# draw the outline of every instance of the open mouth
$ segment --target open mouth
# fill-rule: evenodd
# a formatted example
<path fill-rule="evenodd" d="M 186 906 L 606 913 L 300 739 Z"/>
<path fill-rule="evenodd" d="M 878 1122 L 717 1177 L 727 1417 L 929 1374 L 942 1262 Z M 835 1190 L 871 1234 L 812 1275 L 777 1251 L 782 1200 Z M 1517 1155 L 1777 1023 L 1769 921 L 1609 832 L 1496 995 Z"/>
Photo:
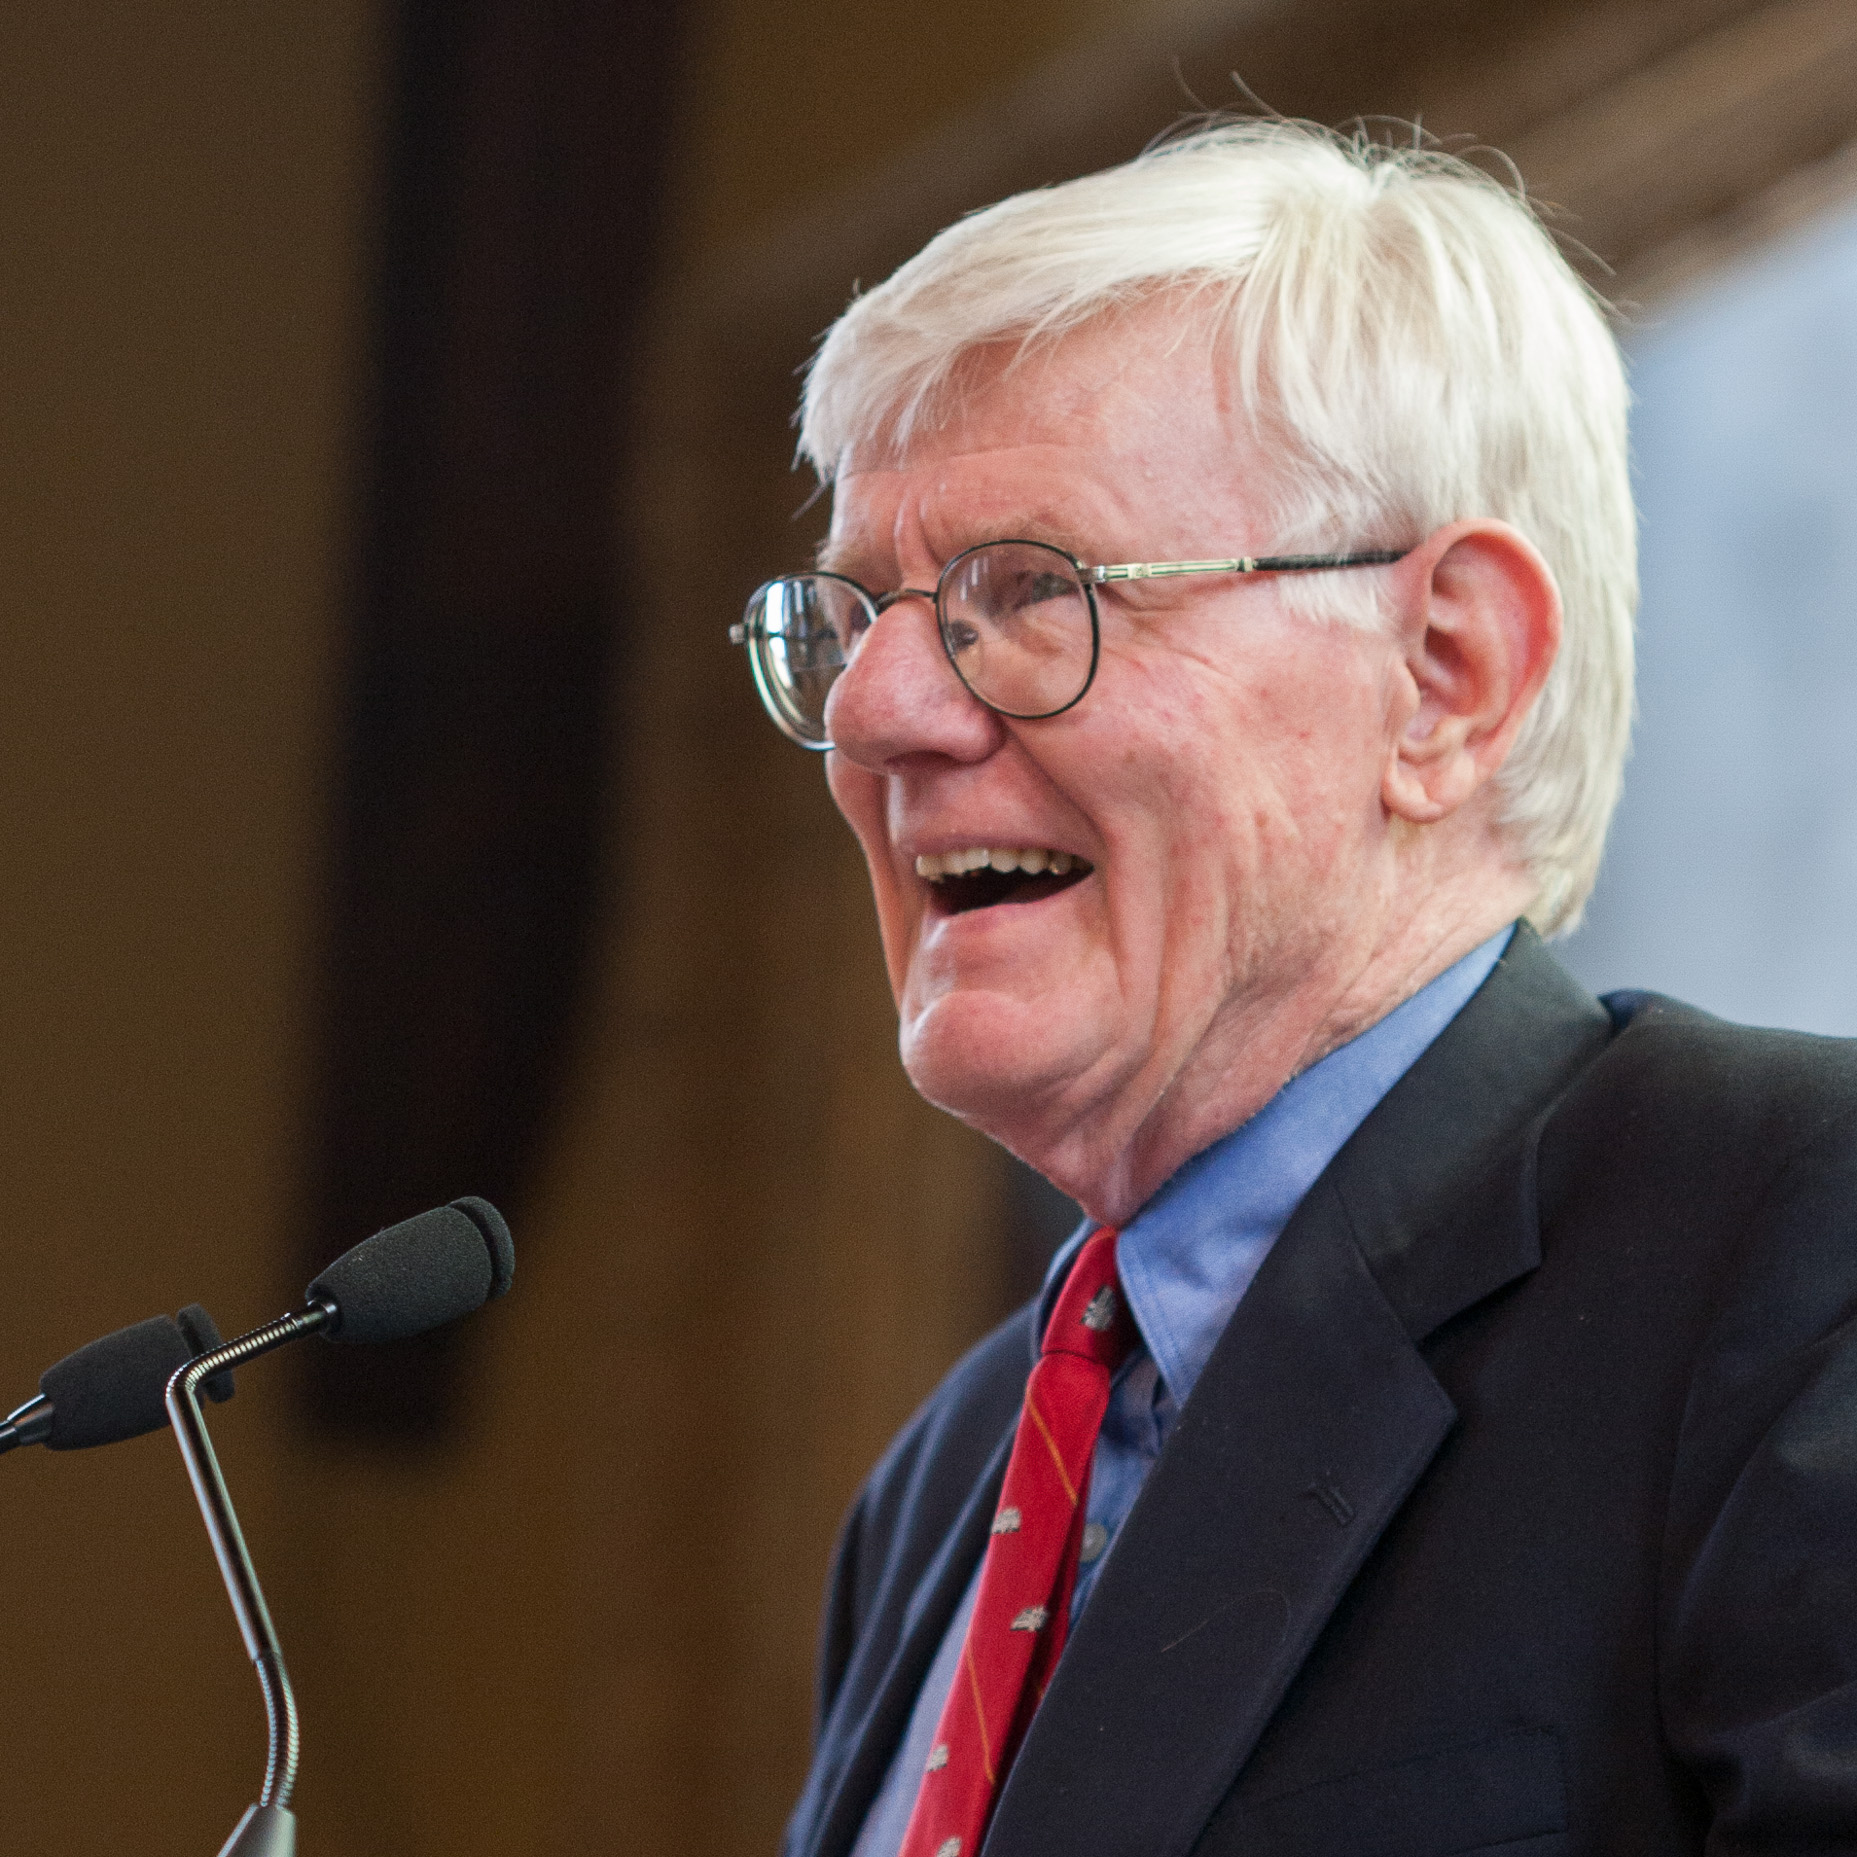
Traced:
<path fill-rule="evenodd" d="M 1035 902 L 1074 885 L 1090 874 L 1094 866 L 1074 854 L 1039 848 L 996 848 L 979 846 L 916 858 L 916 873 L 928 883 L 938 912 L 953 915 L 1002 904 Z"/>

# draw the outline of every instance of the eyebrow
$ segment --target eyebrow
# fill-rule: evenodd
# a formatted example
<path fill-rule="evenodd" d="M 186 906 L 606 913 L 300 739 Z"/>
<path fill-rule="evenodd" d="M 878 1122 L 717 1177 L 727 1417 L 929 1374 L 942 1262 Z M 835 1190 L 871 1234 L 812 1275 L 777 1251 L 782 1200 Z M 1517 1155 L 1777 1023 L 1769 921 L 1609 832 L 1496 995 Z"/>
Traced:
<path fill-rule="evenodd" d="M 1067 525 L 1047 518 L 989 527 L 984 533 L 976 527 L 969 538 L 949 550 L 941 565 L 970 548 L 997 541 L 1016 540 L 1036 542 L 1059 548 L 1086 565 L 1095 565 L 1090 552 L 1078 545 L 1075 534 Z M 841 551 L 830 536 L 821 540 L 813 552 L 813 571 L 837 574 L 856 581 L 860 576 L 849 569 L 858 562 L 855 547 Z"/>

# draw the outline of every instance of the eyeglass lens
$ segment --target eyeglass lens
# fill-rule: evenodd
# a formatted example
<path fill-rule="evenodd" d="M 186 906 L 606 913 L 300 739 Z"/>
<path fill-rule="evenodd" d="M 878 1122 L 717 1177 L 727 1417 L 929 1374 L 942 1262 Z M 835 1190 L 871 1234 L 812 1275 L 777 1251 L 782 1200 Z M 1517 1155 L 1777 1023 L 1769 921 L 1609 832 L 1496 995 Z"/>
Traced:
<path fill-rule="evenodd" d="M 970 691 L 992 708 L 1015 718 L 1036 718 L 1067 709 L 1084 693 L 1092 676 L 1096 646 L 1090 597 L 1070 557 L 1041 543 L 1003 542 L 982 545 L 954 558 L 941 577 L 936 610 L 946 656 Z M 756 592 L 746 616 L 755 679 L 764 703 L 776 723 L 795 740 L 814 747 L 827 744 L 824 709 L 831 688 L 876 612 L 867 595 L 851 581 L 823 573 L 775 580 Z"/>
<path fill-rule="evenodd" d="M 1090 680 L 1096 646 L 1090 599 L 1073 562 L 1058 550 L 1036 543 L 1006 542 L 983 545 L 956 557 L 942 576 L 939 605 L 942 635 L 949 658 L 968 688 L 987 705 L 1011 717 L 1036 718 L 1066 709 L 1082 695 Z"/>
<path fill-rule="evenodd" d="M 750 603 L 746 618 L 755 683 L 771 718 L 793 739 L 808 746 L 827 746 L 824 718 L 826 699 L 858 636 L 870 624 L 870 609 L 864 594 L 850 582 L 831 576 L 811 575 L 773 581 L 759 590 Z"/>

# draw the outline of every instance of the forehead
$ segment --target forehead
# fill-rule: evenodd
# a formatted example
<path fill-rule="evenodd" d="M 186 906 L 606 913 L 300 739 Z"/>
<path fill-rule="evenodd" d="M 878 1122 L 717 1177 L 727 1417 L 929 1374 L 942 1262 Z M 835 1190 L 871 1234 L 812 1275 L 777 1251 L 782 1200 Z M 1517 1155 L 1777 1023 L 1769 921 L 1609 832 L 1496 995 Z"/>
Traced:
<path fill-rule="evenodd" d="M 970 352 L 963 360 L 941 410 L 900 454 L 884 441 L 853 449 L 838 477 L 825 560 L 847 572 L 923 547 L 942 559 L 977 541 L 1015 534 L 1055 542 L 1088 559 L 1159 547 L 1169 533 L 1229 527 L 1237 503 L 1256 500 L 1257 456 L 1247 421 L 1234 414 L 1208 331 L 1173 306 L 1156 305 L 1094 323 L 1027 352 L 1003 345 Z"/>

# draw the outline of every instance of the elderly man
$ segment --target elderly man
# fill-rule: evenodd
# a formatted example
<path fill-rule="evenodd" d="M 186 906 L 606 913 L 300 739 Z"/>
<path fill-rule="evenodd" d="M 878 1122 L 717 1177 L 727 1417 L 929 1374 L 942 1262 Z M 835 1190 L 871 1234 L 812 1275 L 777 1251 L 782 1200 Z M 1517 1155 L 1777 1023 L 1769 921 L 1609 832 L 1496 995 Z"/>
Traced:
<path fill-rule="evenodd" d="M 821 570 L 769 583 L 738 629 L 775 722 L 828 757 L 830 789 L 867 855 L 909 1076 L 924 1095 L 1028 1160 L 1089 1212 L 1037 1301 L 960 1362 L 877 1468 L 848 1521 L 827 1605 L 818 1755 L 788 1836 L 791 1857 L 1003 1857 L 1857 1850 L 1857 1057 L 1830 1042 L 1741 1030 L 1646 995 L 1588 997 L 1537 939 L 1575 921 L 1594 876 L 1627 742 L 1634 566 L 1621 365 L 1599 311 L 1520 201 L 1438 153 L 1373 149 L 1286 124 L 1224 124 L 1107 173 L 1006 202 L 948 230 L 830 331 L 807 387 L 803 444 L 835 495 Z"/>

